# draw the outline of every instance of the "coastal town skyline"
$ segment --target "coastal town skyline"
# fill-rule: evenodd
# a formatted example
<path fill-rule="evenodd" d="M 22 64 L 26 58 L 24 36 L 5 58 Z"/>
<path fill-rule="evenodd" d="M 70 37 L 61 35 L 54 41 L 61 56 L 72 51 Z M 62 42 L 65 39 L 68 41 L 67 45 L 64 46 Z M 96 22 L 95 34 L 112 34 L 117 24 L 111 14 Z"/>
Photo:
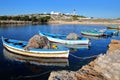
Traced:
<path fill-rule="evenodd" d="M 64 13 L 73 13 L 74 9 L 78 15 L 82 15 L 88 17 L 105 18 L 120 18 L 119 11 L 120 13 L 119 7 L 120 9 L 120 1 L 118 0 L 96 0 L 98 1 L 94 0 L 90 1 L 86 0 L 73 0 L 69 1 L 65 0 L 67 1 L 59 0 L 61 1 L 53 0 L 50 1 L 46 0 L 40 1 L 26 0 L 24 1 L 20 0 L 22 1 L 14 0 L 15 1 L 11 0 L 1 0 L 0 3 L 0 16 L 5 15 L 14 15 L 29 14 L 33 14 L 46 13 L 50 13 L 52 11 Z"/>

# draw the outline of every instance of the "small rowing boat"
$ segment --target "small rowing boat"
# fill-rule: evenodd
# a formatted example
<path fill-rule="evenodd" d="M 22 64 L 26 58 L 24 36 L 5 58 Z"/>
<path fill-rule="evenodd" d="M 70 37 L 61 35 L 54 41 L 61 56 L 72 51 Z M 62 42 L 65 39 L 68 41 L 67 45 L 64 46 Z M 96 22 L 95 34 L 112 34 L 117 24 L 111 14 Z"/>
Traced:
<path fill-rule="evenodd" d="M 50 48 L 52 49 L 47 49 L 33 48 L 29 48 L 29 50 L 24 50 L 24 47 L 29 43 L 27 41 L 23 41 L 19 40 L 11 39 L 4 38 L 2 37 L 3 46 L 8 50 L 17 54 L 23 55 L 25 56 L 40 57 L 46 58 L 44 57 L 52 58 L 68 58 L 69 54 L 69 49 L 59 45 L 58 44 L 56 49 Z"/>
<path fill-rule="evenodd" d="M 119 27 L 115 25 L 114 25 L 107 26 L 107 29 L 113 29 L 118 30 L 119 28 Z"/>
<path fill-rule="evenodd" d="M 84 35 L 89 36 L 93 36 L 98 37 L 103 36 L 103 32 L 100 32 L 95 30 L 91 30 L 89 31 L 81 31 L 81 34 Z"/>
<path fill-rule="evenodd" d="M 69 62 L 67 58 L 35 58 L 37 57 L 33 58 L 35 57 L 30 57 L 21 55 L 15 54 L 5 49 L 3 49 L 3 53 L 5 58 L 12 61 L 16 61 L 19 62 L 32 64 L 46 66 L 58 66 L 62 67 L 69 66 Z"/>
<path fill-rule="evenodd" d="M 90 40 L 88 38 L 80 37 L 80 38 L 76 40 L 72 39 L 67 40 L 65 36 L 64 38 L 62 37 L 63 38 L 59 37 L 55 36 L 56 35 L 52 36 L 50 34 L 42 32 L 39 31 L 39 35 L 47 37 L 49 41 L 62 44 L 73 45 L 89 45 L 90 44 Z"/>

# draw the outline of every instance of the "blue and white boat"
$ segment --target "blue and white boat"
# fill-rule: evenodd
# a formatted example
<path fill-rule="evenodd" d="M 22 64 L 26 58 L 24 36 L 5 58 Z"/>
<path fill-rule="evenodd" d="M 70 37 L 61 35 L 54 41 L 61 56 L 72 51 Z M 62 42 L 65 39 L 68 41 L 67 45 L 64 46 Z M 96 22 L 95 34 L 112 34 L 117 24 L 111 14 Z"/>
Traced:
<path fill-rule="evenodd" d="M 118 30 L 119 28 L 119 27 L 115 25 L 114 25 L 107 26 L 107 29 L 111 29 Z"/>
<path fill-rule="evenodd" d="M 39 33 L 46 34 L 44 35 L 50 36 L 56 38 L 64 38 L 62 39 L 66 38 L 67 35 L 59 34 L 55 34 L 42 32 L 39 31 Z"/>
<path fill-rule="evenodd" d="M 15 54 L 5 49 L 3 49 L 3 54 L 6 59 L 13 61 L 15 61 L 24 63 L 28 63 L 29 61 L 29 64 L 41 65 L 46 66 L 58 66 L 62 67 L 69 66 L 69 62 L 68 58 L 41 58 L 37 57 L 39 58 L 34 57 L 30 57 L 17 54 Z"/>
<path fill-rule="evenodd" d="M 119 31 L 117 30 L 107 29 L 109 30 L 104 31 L 104 35 L 109 36 L 110 34 L 110 36 L 114 35 L 118 35 Z"/>
<path fill-rule="evenodd" d="M 71 45 L 89 45 L 90 44 L 90 40 L 87 38 L 81 37 L 80 39 L 76 40 L 67 40 L 65 36 L 61 37 L 57 37 L 57 35 L 55 36 L 56 35 L 52 36 L 50 34 L 42 32 L 39 31 L 39 35 L 47 37 L 49 41 L 56 43 L 64 44 Z"/>
<path fill-rule="evenodd" d="M 16 54 L 18 54 L 26 56 L 38 57 L 49 58 L 68 58 L 69 54 L 69 49 L 62 46 L 57 46 L 57 49 L 54 49 L 50 48 L 52 49 L 47 49 L 33 48 L 29 48 L 29 50 L 24 50 L 24 48 L 27 44 L 29 42 L 25 41 L 22 41 L 13 39 L 9 39 L 5 38 L 2 37 L 3 46 L 8 50 Z"/>
<path fill-rule="evenodd" d="M 81 34 L 84 35 L 89 36 L 93 36 L 98 37 L 103 36 L 103 32 L 100 32 L 96 30 L 88 30 L 90 31 L 87 30 L 85 31 L 81 31 Z"/>

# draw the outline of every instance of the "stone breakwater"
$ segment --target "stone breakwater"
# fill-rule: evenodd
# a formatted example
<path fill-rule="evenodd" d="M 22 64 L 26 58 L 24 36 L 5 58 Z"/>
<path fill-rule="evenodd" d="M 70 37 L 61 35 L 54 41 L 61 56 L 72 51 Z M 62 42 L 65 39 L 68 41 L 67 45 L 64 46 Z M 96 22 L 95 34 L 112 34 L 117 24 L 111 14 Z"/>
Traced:
<path fill-rule="evenodd" d="M 110 44 L 109 43 L 109 48 L 107 52 L 105 53 L 107 54 L 100 54 L 95 60 L 91 62 L 87 65 L 82 67 L 80 70 L 76 71 L 55 71 L 51 72 L 50 76 L 48 80 L 120 80 L 120 41 L 116 40 L 112 40 Z"/>

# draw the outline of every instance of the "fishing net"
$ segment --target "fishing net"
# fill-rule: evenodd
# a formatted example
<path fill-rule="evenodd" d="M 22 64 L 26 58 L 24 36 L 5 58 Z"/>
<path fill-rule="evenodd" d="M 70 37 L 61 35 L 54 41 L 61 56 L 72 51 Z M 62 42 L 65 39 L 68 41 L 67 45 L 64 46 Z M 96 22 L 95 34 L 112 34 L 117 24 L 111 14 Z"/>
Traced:
<path fill-rule="evenodd" d="M 48 38 L 43 36 L 37 35 L 35 35 L 31 38 L 30 38 L 28 43 L 25 47 L 24 49 L 27 50 L 31 47 L 34 48 L 42 48 L 49 49 L 50 47 L 50 43 L 48 39 L 46 39 Z"/>
<path fill-rule="evenodd" d="M 79 39 L 79 35 L 78 35 L 75 33 L 71 33 L 67 35 L 66 39 L 69 40 L 75 40 Z"/>

